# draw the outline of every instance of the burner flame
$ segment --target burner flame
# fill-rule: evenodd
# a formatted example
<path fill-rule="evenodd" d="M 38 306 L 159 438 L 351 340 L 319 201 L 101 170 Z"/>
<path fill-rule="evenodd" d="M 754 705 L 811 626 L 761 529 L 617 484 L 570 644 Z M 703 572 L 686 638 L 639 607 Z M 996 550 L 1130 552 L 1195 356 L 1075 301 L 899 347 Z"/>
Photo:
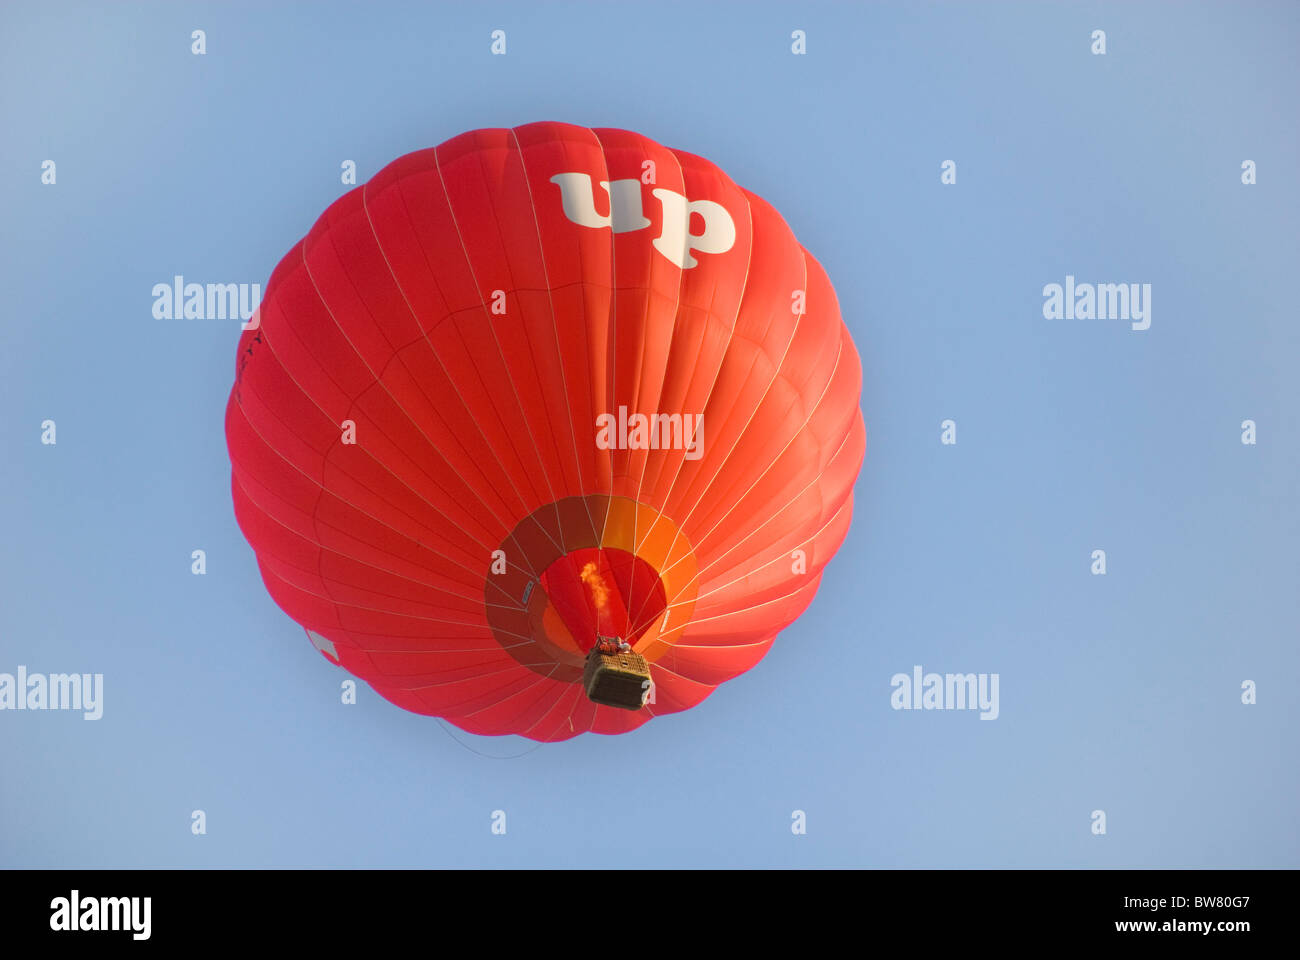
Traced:
<path fill-rule="evenodd" d="M 598 610 L 605 610 L 608 604 L 608 588 L 598 570 L 595 562 L 587 562 L 583 567 L 580 573 L 580 579 L 587 584 L 591 592 L 593 600 Z"/>

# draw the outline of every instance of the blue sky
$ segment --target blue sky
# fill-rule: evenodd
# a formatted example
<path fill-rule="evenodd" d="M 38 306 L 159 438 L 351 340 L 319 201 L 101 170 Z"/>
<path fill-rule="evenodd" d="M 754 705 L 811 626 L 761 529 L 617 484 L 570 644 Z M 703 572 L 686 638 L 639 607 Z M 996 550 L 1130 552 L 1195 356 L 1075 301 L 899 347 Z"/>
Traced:
<path fill-rule="evenodd" d="M 10 4 L 0 6 L 0 331 L 0 671 L 103 673 L 104 718 L 64 712 L 0 712 L 0 866 L 563 866 L 1300 867 L 1297 810 L 1300 415 L 1294 280 L 1300 244 L 1295 111 L 1300 8 L 1292 4 L 373 4 Z M 851 532 L 812 606 L 757 667 L 698 706 L 618 738 L 587 736 L 556 745 L 472 737 L 389 705 L 364 687 L 355 706 L 339 703 L 340 674 L 270 600 L 232 514 L 222 414 L 233 375 L 237 323 L 152 319 L 152 285 L 172 279 L 258 283 L 340 192 L 339 163 L 353 159 L 363 180 L 396 157 L 471 129 L 548 119 L 626 128 L 708 158 L 775 205 L 828 271 L 862 358 L 868 443 Z M 1000 715 L 890 709 L 890 678 L 914 667 L 1000 675 Z M 1042 288 L 1069 275 L 1082 281 L 1151 283 L 1153 323 L 1044 319 Z M 507 55 L 489 55 L 492 30 L 507 31 Z M 207 575 L 190 574 L 191 550 L 207 551 Z M 207 31 L 207 55 L 191 55 L 191 30 Z M 1107 551 L 1107 575 L 1089 573 L 1094 549 Z M 791 834 L 791 811 L 807 811 L 807 835 Z M 940 444 L 940 421 L 952 418 L 959 442 Z M 790 54 L 794 29 L 807 31 L 807 55 Z M 1107 55 L 1089 52 L 1094 29 L 1107 31 Z M 40 443 L 44 419 L 57 421 L 57 445 Z M 192 810 L 206 811 L 207 835 L 191 834 Z M 1257 444 L 1241 444 L 1242 420 L 1257 422 Z M 1242 161 L 1256 162 L 1258 184 L 1241 184 Z M 506 836 L 489 832 L 496 809 L 507 811 Z M 957 184 L 939 183 L 944 160 L 957 163 Z M 1242 681 L 1256 682 L 1258 703 L 1241 703 Z M 57 183 L 40 183 L 44 160 L 57 162 Z"/>

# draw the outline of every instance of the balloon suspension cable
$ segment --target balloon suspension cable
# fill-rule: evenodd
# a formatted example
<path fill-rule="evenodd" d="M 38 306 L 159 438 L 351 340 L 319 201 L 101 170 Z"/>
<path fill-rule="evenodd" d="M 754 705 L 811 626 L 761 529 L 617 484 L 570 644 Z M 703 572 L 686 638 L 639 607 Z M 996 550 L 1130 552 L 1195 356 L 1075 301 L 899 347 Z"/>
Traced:
<path fill-rule="evenodd" d="M 538 741 L 529 748 L 519 753 L 510 755 L 496 755 L 485 753 L 472 747 L 453 733 L 451 725 L 441 718 L 435 717 L 449 737 L 456 743 L 467 751 L 483 758 L 497 760 L 512 760 L 521 758 L 531 753 L 545 745 L 543 741 Z M 572 722 L 570 717 L 570 729 L 572 729 Z"/>

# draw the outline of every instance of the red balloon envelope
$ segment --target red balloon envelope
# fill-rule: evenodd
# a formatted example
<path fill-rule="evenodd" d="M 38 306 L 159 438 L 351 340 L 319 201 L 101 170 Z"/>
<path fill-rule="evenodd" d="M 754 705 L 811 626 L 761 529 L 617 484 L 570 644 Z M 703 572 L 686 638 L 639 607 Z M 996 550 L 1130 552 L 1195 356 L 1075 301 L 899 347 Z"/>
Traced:
<path fill-rule="evenodd" d="M 699 703 L 719 684 L 751 668 L 809 603 L 850 524 L 853 485 L 864 455 L 860 363 L 827 276 L 773 208 L 706 161 L 627 131 L 541 123 L 473 131 L 397 160 L 334 203 L 272 273 L 255 325 L 242 334 L 226 422 L 235 512 L 271 594 L 324 654 L 404 709 L 445 718 L 468 732 L 555 741 L 589 731 L 613 735 Z M 599 635 L 620 638 L 647 662 L 653 685 L 639 710 L 598 705 L 585 694 L 583 667 Z"/>

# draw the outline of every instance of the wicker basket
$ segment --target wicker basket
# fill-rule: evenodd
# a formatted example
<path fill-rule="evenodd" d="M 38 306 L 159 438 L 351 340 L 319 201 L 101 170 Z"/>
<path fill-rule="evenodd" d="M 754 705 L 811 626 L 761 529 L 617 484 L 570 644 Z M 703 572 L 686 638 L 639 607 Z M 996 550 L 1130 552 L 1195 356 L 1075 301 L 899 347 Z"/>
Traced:
<path fill-rule="evenodd" d="M 649 688 L 650 674 L 647 662 L 638 654 L 631 652 L 602 653 L 598 648 L 592 648 L 586 661 L 583 678 L 586 694 L 591 701 L 598 704 L 630 710 L 638 710 L 642 707 L 645 694 Z"/>

